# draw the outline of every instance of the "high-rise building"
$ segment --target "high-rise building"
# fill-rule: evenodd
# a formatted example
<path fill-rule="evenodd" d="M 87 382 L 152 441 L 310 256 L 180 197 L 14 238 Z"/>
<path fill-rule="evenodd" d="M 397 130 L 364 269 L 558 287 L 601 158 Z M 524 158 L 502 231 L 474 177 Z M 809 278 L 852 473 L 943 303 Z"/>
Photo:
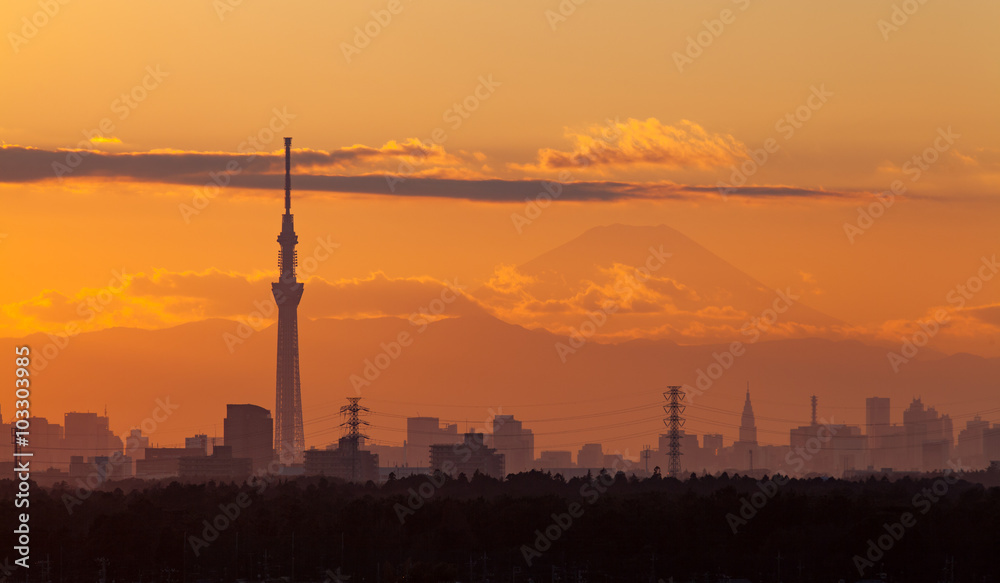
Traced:
<path fill-rule="evenodd" d="M 267 470 L 274 458 L 276 452 L 272 449 L 273 421 L 270 411 L 260 406 L 249 404 L 227 404 L 227 415 L 224 421 L 224 443 L 232 449 L 231 458 L 248 458 L 252 460 L 252 471 Z"/>
<path fill-rule="evenodd" d="M 745 402 L 741 418 L 741 424 L 739 430 L 739 441 L 742 442 L 755 445 L 757 444 L 757 430 L 749 393 L 749 389 L 747 389 Z"/>
<path fill-rule="evenodd" d="M 866 399 L 866 430 L 867 444 L 870 454 L 870 465 L 877 469 L 889 466 L 891 461 L 890 455 L 891 451 L 886 448 L 885 437 L 888 433 L 890 428 L 890 398 L 871 397 Z"/>
<path fill-rule="evenodd" d="M 405 452 L 406 464 L 410 467 L 428 467 L 430 446 L 434 444 L 453 444 L 460 443 L 462 439 L 458 432 L 458 424 L 441 425 L 438 417 L 412 417 L 407 419 L 407 438 L 405 446 Z"/>
<path fill-rule="evenodd" d="M 197 448 L 202 450 L 206 455 L 209 453 L 208 448 L 209 440 L 207 434 L 198 434 L 192 437 L 185 438 L 185 448 Z"/>
<path fill-rule="evenodd" d="M 295 247 L 298 241 L 290 208 L 291 200 L 291 138 L 285 137 L 285 212 L 282 217 L 282 229 L 277 239 L 280 246 L 279 261 L 279 281 L 272 284 L 272 293 L 278 308 L 278 324 L 275 425 L 274 430 L 274 449 L 282 459 L 292 458 L 296 464 L 300 462 L 305 448 L 301 398 L 297 321 L 297 308 L 303 292 L 304 284 L 297 281 L 296 271 L 297 259 Z"/>
<path fill-rule="evenodd" d="M 812 401 L 813 411 L 811 424 L 790 429 L 790 469 L 799 474 L 818 473 L 841 477 L 846 471 L 862 469 L 868 465 L 866 444 L 867 436 L 863 434 L 860 427 L 841 424 L 819 423 L 816 415 L 817 401 L 814 396 Z"/>
<path fill-rule="evenodd" d="M 1000 461 L 1000 424 L 994 423 L 992 427 L 983 430 L 983 455 L 988 466 L 994 462 Z"/>
<path fill-rule="evenodd" d="M 496 450 L 504 455 L 505 463 L 505 469 L 507 473 L 518 473 L 527 471 L 532 468 L 534 460 L 534 437 L 532 431 L 523 427 L 522 422 L 515 420 L 514 415 L 496 415 L 493 419 L 493 446 Z"/>
<path fill-rule="evenodd" d="M 378 456 L 380 467 L 400 467 L 405 466 L 405 446 L 378 445 L 369 443 L 361 445 L 361 449 L 368 451 Z"/>
<path fill-rule="evenodd" d="M 928 442 L 945 442 L 946 457 L 950 457 L 954 438 L 952 421 L 948 415 L 940 416 L 934 407 L 926 408 L 919 398 L 915 398 L 907 409 L 903 412 L 904 428 L 906 435 L 906 445 L 903 458 L 905 462 L 904 469 L 918 470 L 935 468 L 925 468 L 924 464 L 923 445 Z M 934 449 L 935 453 L 934 458 L 936 458 L 938 449 Z"/>
<path fill-rule="evenodd" d="M 793 463 L 791 469 L 800 474 L 818 473 L 841 477 L 845 471 L 867 468 L 866 449 L 867 436 L 863 435 L 859 426 L 826 423 L 805 425 L 790 430 L 790 444 Z"/>
<path fill-rule="evenodd" d="M 64 434 L 67 450 L 67 455 L 78 455 L 84 458 L 103 456 L 110 456 L 115 452 L 121 453 L 124 448 L 123 441 L 109 430 L 109 418 L 105 416 L 99 416 L 95 413 L 70 412 L 65 414 L 64 421 Z"/>
<path fill-rule="evenodd" d="M 125 446 L 125 455 L 134 460 L 140 460 L 145 458 L 145 450 L 149 445 L 149 437 L 142 435 L 142 430 L 139 428 L 133 428 L 126 439 Z M 131 472 L 135 475 L 136 470 L 134 464 Z"/>
<path fill-rule="evenodd" d="M 577 461 L 577 466 L 581 468 L 596 469 L 600 469 L 603 467 L 604 455 L 601 444 L 592 443 L 590 444 L 584 444 L 578 452 Z"/>
<path fill-rule="evenodd" d="M 973 420 L 967 421 L 966 428 L 959 433 L 956 448 L 956 455 L 961 461 L 963 465 L 977 467 L 981 467 L 985 466 L 983 438 L 984 431 L 989 429 L 990 423 L 981 419 L 978 415 Z"/>
<path fill-rule="evenodd" d="M 705 451 L 706 455 L 717 456 L 722 450 L 724 446 L 722 434 L 705 434 L 702 438 L 702 447 Z"/>
<path fill-rule="evenodd" d="M 31 466 L 39 475 L 44 469 L 54 468 L 66 472 L 70 458 L 67 448 L 73 445 L 65 442 L 63 435 L 63 428 L 60 424 L 49 423 L 45 417 L 32 417 L 30 431 L 30 448 L 26 449 L 32 453 Z M 14 460 L 12 456 L 14 447 L 11 439 L 12 431 L 16 429 L 16 418 L 12 418 L 9 423 L 0 423 L 0 435 L 7 436 L 7 440 L 0 438 L 0 456 L 5 460 Z"/>

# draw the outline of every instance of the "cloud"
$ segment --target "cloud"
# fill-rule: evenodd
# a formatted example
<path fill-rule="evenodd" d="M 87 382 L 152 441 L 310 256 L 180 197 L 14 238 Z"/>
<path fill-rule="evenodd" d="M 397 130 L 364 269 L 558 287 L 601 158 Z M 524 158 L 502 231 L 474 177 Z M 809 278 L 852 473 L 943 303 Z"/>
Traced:
<path fill-rule="evenodd" d="M 603 322 L 587 334 L 597 342 L 618 342 L 639 339 L 668 339 L 685 345 L 749 341 L 746 327 L 757 321 L 760 311 L 682 282 L 669 275 L 654 273 L 640 279 L 634 266 L 617 263 L 597 271 L 597 275 L 562 293 L 554 293 L 546 283 L 509 265 L 499 265 L 491 278 L 477 289 L 466 289 L 462 282 L 447 282 L 429 277 L 392 278 L 378 271 L 364 277 L 330 281 L 316 276 L 307 279 L 299 318 L 385 318 L 480 316 L 487 312 L 508 323 L 570 336 L 580 333 L 596 321 Z M 28 300 L 0 306 L 0 330 L 68 334 L 117 327 L 162 328 L 209 318 L 222 318 L 246 322 L 259 330 L 277 320 L 269 283 L 278 275 L 271 272 L 243 273 L 212 269 L 181 272 L 162 270 L 127 275 L 125 284 L 66 293 L 46 289 Z M 866 325 L 816 325 L 785 317 L 761 330 L 761 340 L 813 337 L 856 340 L 898 351 L 904 340 L 927 330 L 938 313 L 947 312 L 947 319 L 930 339 L 925 355 L 960 352 L 998 354 L 995 338 L 1000 337 L 1000 303 L 959 309 L 947 306 L 929 309 L 923 318 L 894 320 Z"/>
<path fill-rule="evenodd" d="M 723 196 L 717 186 L 677 184 L 669 181 L 647 182 L 609 181 L 564 181 L 554 186 L 548 181 L 533 179 L 506 179 L 489 176 L 482 154 L 465 152 L 448 153 L 440 145 L 424 146 L 416 138 L 400 142 L 391 141 L 378 148 L 356 145 L 332 151 L 301 149 L 293 151 L 293 188 L 308 195 L 335 194 L 361 194 L 410 197 L 432 197 L 477 201 L 521 203 L 544 196 L 566 201 L 668 200 Z M 17 183 L 51 180 L 107 180 L 186 185 L 198 187 L 225 185 L 223 192 L 254 193 L 269 196 L 283 188 L 284 157 L 281 153 L 244 153 L 155 150 L 147 152 L 109 152 L 94 150 L 48 150 L 31 147 L 0 145 L 0 182 Z M 727 187 L 725 195 L 750 198 L 810 197 L 856 197 L 860 193 L 832 191 L 781 185 Z"/>
<path fill-rule="evenodd" d="M 543 328 L 555 333 L 572 336 L 595 322 L 601 322 L 586 334 L 598 341 L 612 342 L 640 338 L 665 338 L 686 343 L 701 343 L 745 338 L 741 329 L 751 314 L 702 293 L 666 274 L 643 274 L 634 266 L 616 262 L 606 267 L 598 267 L 593 278 L 582 281 L 577 285 L 563 289 L 554 288 L 551 281 L 545 281 L 519 271 L 514 265 L 499 265 L 488 282 L 469 293 L 484 309 L 502 320 L 529 328 Z M 775 331 L 774 338 L 782 337 L 784 333 L 797 334 L 800 330 L 790 328 L 786 331 Z"/>
<path fill-rule="evenodd" d="M 64 149 L 48 150 L 32 147 L 0 145 L 0 180 L 7 182 L 30 182 L 57 178 L 108 177 L 146 181 L 198 184 L 209 178 L 209 173 L 224 173 L 229 165 L 231 175 L 269 176 L 283 180 L 284 152 L 202 152 L 168 149 L 160 149 L 143 152 L 111 152 L 94 149 Z M 331 151 L 295 149 L 292 157 L 294 172 L 312 174 L 337 170 L 364 169 L 367 173 L 382 166 L 386 171 L 398 172 L 400 168 L 415 168 L 419 165 L 423 169 L 461 165 L 473 155 L 460 156 L 447 153 L 440 145 L 426 146 L 414 138 L 402 142 L 390 141 L 378 148 L 361 145 L 355 145 Z"/>
<path fill-rule="evenodd" d="M 175 272 L 161 269 L 152 272 L 128 275 L 126 285 L 100 289 L 84 289 L 70 295 L 46 289 L 30 299 L 0 307 L 0 328 L 38 332 L 66 333 L 68 324 L 73 324 L 73 333 L 115 327 L 160 328 L 208 318 L 246 319 L 252 317 L 263 327 L 278 318 L 270 286 L 278 273 L 263 272 L 248 274 L 211 269 L 200 271 Z M 414 314 L 452 316 L 482 314 L 481 309 L 463 293 L 461 282 L 445 282 L 429 277 L 391 278 L 377 271 L 367 277 L 330 281 L 317 277 L 307 278 L 299 315 L 303 318 L 347 318 L 408 317 Z M 446 310 L 438 315 L 435 300 L 445 299 Z"/>
<path fill-rule="evenodd" d="M 582 133 L 566 132 L 573 145 L 568 152 L 547 148 L 539 150 L 537 163 L 513 166 L 528 171 L 558 171 L 568 169 L 603 171 L 608 168 L 619 168 L 631 166 L 651 166 L 669 169 L 711 169 L 731 166 L 745 159 L 746 146 L 731 135 L 710 133 L 696 123 L 684 119 L 674 126 L 664 124 L 655 118 L 649 118 L 645 121 L 629 118 L 625 122 L 615 121 L 604 126 L 592 126 Z"/>

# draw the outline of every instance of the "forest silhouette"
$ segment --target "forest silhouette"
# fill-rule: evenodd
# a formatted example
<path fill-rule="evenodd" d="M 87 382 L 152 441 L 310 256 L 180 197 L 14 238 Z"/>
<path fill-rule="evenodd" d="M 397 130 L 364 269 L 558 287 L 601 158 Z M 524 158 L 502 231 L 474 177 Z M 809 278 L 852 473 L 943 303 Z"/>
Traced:
<path fill-rule="evenodd" d="M 1000 538 L 1000 467 L 991 469 L 959 475 L 858 481 L 693 475 L 682 481 L 655 475 L 645 479 L 608 472 L 570 479 L 534 471 L 499 480 L 482 475 L 391 477 L 385 484 L 357 484 L 319 477 L 289 479 L 266 476 L 241 483 L 111 482 L 93 491 L 66 482 L 31 492 L 32 569 L 17 569 L 9 581 L 97 581 L 103 568 L 107 581 L 221 581 L 250 580 L 427 582 L 464 581 L 715 581 L 732 576 L 757 581 L 855 581 L 866 578 L 913 582 L 947 580 L 953 571 L 955 581 L 999 581 L 1000 567 L 995 544 Z M 908 511 L 916 520 L 859 572 L 858 557 L 867 562 L 871 548 Z M 16 483 L 0 481 L 3 519 L 14 524 Z M 7 549 L 17 545 L 10 530 L 2 536 Z"/>

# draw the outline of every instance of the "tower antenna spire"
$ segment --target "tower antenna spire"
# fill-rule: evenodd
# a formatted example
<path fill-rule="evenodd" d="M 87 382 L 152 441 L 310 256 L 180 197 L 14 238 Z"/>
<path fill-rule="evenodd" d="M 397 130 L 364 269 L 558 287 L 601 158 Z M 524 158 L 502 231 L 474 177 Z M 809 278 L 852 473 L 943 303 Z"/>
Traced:
<path fill-rule="evenodd" d="M 290 161 L 291 153 L 291 147 L 292 137 L 284 137 L 285 153 L 285 213 L 290 214 L 291 186 L 291 178 L 290 169 L 291 165 Z"/>
<path fill-rule="evenodd" d="M 290 171 L 291 137 L 285 137 L 285 212 L 282 218 L 282 228 L 277 240 L 279 244 L 279 281 L 272 283 L 272 292 L 278 308 L 278 328 L 275 417 L 274 422 L 274 448 L 284 464 L 287 459 L 294 463 L 300 462 L 305 448 L 301 400 L 297 319 L 297 308 L 303 292 L 303 283 L 297 281 L 296 272 L 297 255 L 295 249 L 298 242 L 294 229 L 294 218 L 290 211 L 291 185 Z"/>

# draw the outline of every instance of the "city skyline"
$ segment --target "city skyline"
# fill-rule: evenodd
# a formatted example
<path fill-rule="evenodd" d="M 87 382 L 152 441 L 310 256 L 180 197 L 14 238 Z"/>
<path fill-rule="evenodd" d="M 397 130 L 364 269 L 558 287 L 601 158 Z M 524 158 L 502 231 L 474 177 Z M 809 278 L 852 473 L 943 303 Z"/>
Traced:
<path fill-rule="evenodd" d="M 728 439 L 725 433 L 698 434 L 680 430 L 683 472 L 777 472 L 845 476 L 845 472 L 916 472 L 945 470 L 950 463 L 981 470 L 1000 457 L 1000 425 L 977 415 L 961 424 L 914 397 L 907 407 L 897 406 L 902 423 L 892 423 L 890 398 L 867 398 L 865 423 L 853 425 L 818 416 L 814 397 L 811 422 L 790 431 L 790 439 L 782 443 L 759 443 L 748 389 L 742 413 L 732 412 L 740 417 L 739 425 L 732 425 L 739 435 Z M 373 467 L 392 468 L 434 469 L 431 446 L 450 447 L 463 442 L 463 435 L 479 435 L 480 444 L 502 454 L 503 475 L 532 470 L 566 471 L 576 468 L 612 468 L 614 455 L 632 464 L 633 472 L 650 460 L 665 472 L 669 449 L 666 431 L 653 436 L 653 455 L 646 457 L 641 451 L 603 451 L 600 441 L 585 441 L 563 449 L 535 447 L 532 422 L 504 413 L 482 428 L 469 427 L 459 433 L 458 424 L 436 417 L 407 417 L 406 439 L 400 444 L 373 442 L 362 433 L 355 444 L 382 457 Z M 130 463 L 143 459 L 141 451 L 162 449 L 168 458 L 178 455 L 167 450 L 201 449 L 206 456 L 216 447 L 230 446 L 233 458 L 251 457 L 246 470 L 273 470 L 292 461 L 291 457 L 278 462 L 278 450 L 268 446 L 275 432 L 270 410 L 253 404 L 227 405 L 224 437 L 202 434 L 186 437 L 183 444 L 163 444 L 153 441 L 139 428 L 131 429 L 130 435 L 119 437 L 109 430 L 107 415 L 67 411 L 65 427 L 36 418 L 45 428 L 38 432 L 45 437 L 35 441 L 36 466 L 68 472 L 72 455 L 81 455 L 84 460 L 125 452 Z M 346 428 L 341 438 L 309 446 L 307 451 L 343 449 L 352 429 Z M 820 436 L 813 450 L 800 461 L 805 442 L 816 437 L 818 428 L 833 428 L 830 438 Z M 584 452 L 591 446 L 598 448 L 598 458 L 588 457 L 588 465 L 582 465 Z M 174 407 L 164 402 L 163 409 L 168 418 Z M 168 476 L 161 464 L 153 475 Z M 569 461 L 564 465 L 552 465 L 554 459 Z M 379 413 L 361 406 L 368 416 Z M 50 474 L 47 479 L 58 479 L 58 474 Z M 940 442 L 945 447 L 933 449 Z"/>

